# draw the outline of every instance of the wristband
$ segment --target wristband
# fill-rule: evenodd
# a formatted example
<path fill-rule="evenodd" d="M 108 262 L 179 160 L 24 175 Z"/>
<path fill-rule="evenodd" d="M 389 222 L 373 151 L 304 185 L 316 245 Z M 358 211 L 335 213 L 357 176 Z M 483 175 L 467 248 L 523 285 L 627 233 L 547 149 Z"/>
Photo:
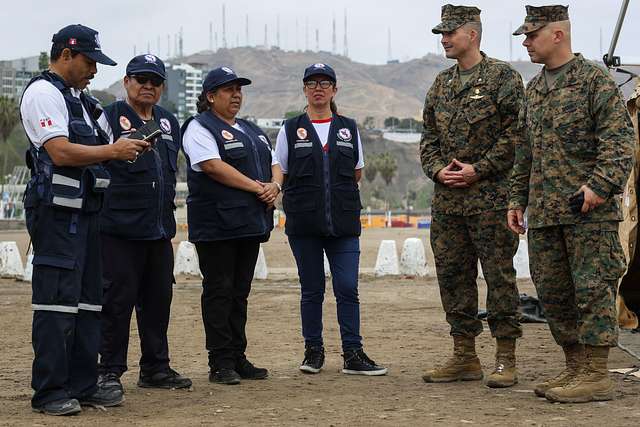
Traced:
<path fill-rule="evenodd" d="M 280 184 L 278 182 L 272 181 L 272 183 L 274 183 L 277 187 L 279 192 L 282 192 L 282 188 Z"/>

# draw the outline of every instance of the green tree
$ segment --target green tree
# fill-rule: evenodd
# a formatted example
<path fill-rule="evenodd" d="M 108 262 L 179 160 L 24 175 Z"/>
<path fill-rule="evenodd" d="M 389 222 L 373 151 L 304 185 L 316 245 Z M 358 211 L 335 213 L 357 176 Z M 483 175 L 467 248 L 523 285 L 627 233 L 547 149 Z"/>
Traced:
<path fill-rule="evenodd" d="M 39 56 L 38 65 L 40 71 L 44 71 L 48 69 L 49 65 L 49 56 L 46 51 L 42 51 Z"/>
<path fill-rule="evenodd" d="M 296 117 L 302 114 L 303 112 L 304 111 L 300 111 L 294 110 L 296 111 L 290 111 L 286 112 L 284 116 L 285 120 L 288 119 Z"/>
<path fill-rule="evenodd" d="M 364 170 L 365 179 L 370 183 L 374 181 L 378 173 L 378 155 L 371 155 L 367 160 Z"/>
<path fill-rule="evenodd" d="M 386 185 L 389 186 L 396 174 L 398 168 L 396 159 L 392 154 L 388 153 L 383 153 L 378 158 L 378 171 L 385 182 Z"/>
<path fill-rule="evenodd" d="M 3 147 L 3 157 L 2 180 L 3 185 L 6 179 L 8 151 L 6 146 L 6 142 L 19 120 L 19 110 L 18 105 L 14 99 L 2 96 L 0 98 L 0 143 Z"/>
<path fill-rule="evenodd" d="M 374 128 L 375 126 L 374 117 L 370 116 L 366 116 L 363 123 L 363 127 L 366 129 L 370 130 Z"/>
<path fill-rule="evenodd" d="M 399 123 L 400 125 L 400 120 L 396 117 L 390 116 L 392 117 L 387 117 L 384 121 L 384 127 L 387 128 L 393 128 L 398 127 Z"/>

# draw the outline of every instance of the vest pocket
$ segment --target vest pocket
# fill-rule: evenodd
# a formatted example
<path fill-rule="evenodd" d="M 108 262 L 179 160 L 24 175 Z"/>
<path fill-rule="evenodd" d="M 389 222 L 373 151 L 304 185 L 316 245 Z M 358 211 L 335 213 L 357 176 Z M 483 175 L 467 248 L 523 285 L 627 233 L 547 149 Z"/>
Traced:
<path fill-rule="evenodd" d="M 305 177 L 309 177 L 313 176 L 314 172 L 314 167 L 312 153 L 312 146 L 305 145 L 300 148 L 295 148 L 295 176 L 300 178 Z M 295 143 L 298 145 L 304 143 Z M 312 144 L 310 143 L 305 143 L 303 144 Z"/>
<path fill-rule="evenodd" d="M 95 134 L 93 128 L 83 121 L 77 120 L 71 120 L 69 124 L 70 131 L 71 137 L 70 139 L 72 143 L 76 143 L 84 145 L 97 145 L 97 139 Z"/>
<path fill-rule="evenodd" d="M 312 211 L 317 209 L 318 203 L 318 199 L 320 197 L 320 189 L 314 190 L 301 191 L 293 193 L 286 191 L 283 197 L 283 207 L 286 213 L 295 213 Z"/>
<path fill-rule="evenodd" d="M 114 184 L 109 188 L 108 192 L 107 207 L 118 210 L 134 210 L 147 209 L 155 204 L 150 187 L 149 183 L 144 183 L 142 184 Z"/>
<path fill-rule="evenodd" d="M 163 139 L 164 144 L 167 149 L 167 153 L 168 161 L 170 167 L 173 172 L 177 171 L 177 167 L 178 149 L 173 142 Z"/>
<path fill-rule="evenodd" d="M 248 224 L 248 202 L 244 201 L 232 201 L 221 201 L 216 204 L 216 210 L 220 219 L 219 228 L 226 230 L 233 230 L 244 226 Z"/>

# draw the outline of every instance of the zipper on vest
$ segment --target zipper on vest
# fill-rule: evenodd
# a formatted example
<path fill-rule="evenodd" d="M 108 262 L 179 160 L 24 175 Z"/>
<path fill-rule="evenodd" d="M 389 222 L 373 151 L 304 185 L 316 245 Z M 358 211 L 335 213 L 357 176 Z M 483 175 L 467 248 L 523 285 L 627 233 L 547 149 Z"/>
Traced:
<path fill-rule="evenodd" d="M 162 218 L 163 220 L 164 185 L 163 167 L 161 158 L 158 147 L 154 146 L 152 150 L 154 154 L 154 157 L 156 164 L 158 180 L 158 190 L 159 194 L 158 199 L 159 204 L 158 209 L 158 227 L 162 238 L 166 238 L 166 234 L 164 228 Z"/>
<path fill-rule="evenodd" d="M 325 218 L 327 222 L 328 230 L 330 235 L 334 234 L 332 218 L 331 211 L 331 194 L 330 187 L 331 183 L 330 176 L 330 168 L 329 155 L 328 151 L 322 150 L 323 166 L 323 178 L 325 193 Z"/>

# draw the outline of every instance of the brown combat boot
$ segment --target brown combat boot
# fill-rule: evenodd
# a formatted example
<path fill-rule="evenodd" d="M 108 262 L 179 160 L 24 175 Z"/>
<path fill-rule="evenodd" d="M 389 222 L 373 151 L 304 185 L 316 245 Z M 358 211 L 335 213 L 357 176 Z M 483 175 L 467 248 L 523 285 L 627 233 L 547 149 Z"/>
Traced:
<path fill-rule="evenodd" d="M 518 381 L 517 376 L 515 348 L 516 350 L 516 339 L 504 338 L 497 338 L 496 363 L 494 371 L 488 376 L 486 386 L 493 388 L 503 388 L 515 385 Z"/>
<path fill-rule="evenodd" d="M 574 344 L 572 345 L 562 347 L 565 357 L 565 361 L 566 365 L 565 369 L 556 376 L 535 386 L 534 391 L 537 396 L 544 397 L 547 391 L 552 388 L 561 387 L 569 383 L 578 373 L 585 361 L 585 352 L 583 344 Z"/>
<path fill-rule="evenodd" d="M 431 370 L 426 373 L 422 377 L 425 382 L 435 383 L 446 382 L 482 380 L 483 374 L 479 359 L 475 350 L 475 339 L 461 336 L 453 336 L 454 344 L 454 349 L 453 356 L 442 366 Z"/>
<path fill-rule="evenodd" d="M 587 359 L 583 369 L 565 386 L 552 388 L 547 391 L 545 396 L 550 402 L 571 403 L 581 403 L 593 401 L 598 401 L 613 400 L 615 393 L 615 384 L 609 377 L 607 366 L 609 347 L 601 346 L 590 346 L 586 345 L 585 350 Z"/>

